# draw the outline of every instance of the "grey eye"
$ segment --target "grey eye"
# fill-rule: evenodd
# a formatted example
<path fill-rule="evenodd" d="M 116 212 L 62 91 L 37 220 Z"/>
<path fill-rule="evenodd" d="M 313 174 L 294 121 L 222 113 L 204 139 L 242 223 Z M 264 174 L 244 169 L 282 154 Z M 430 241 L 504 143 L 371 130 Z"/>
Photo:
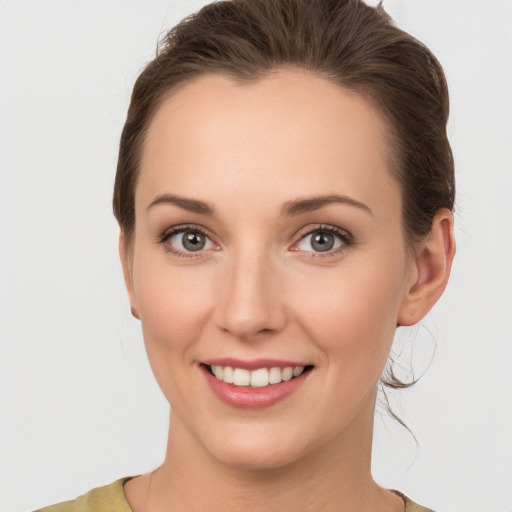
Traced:
<path fill-rule="evenodd" d="M 331 250 L 334 246 L 335 241 L 335 237 L 330 233 L 318 233 L 313 235 L 311 239 L 311 245 L 316 251 L 321 252 Z"/>
<path fill-rule="evenodd" d="M 307 235 L 299 242 L 298 246 L 300 250 L 308 252 L 325 252 L 330 251 L 339 247 L 344 243 L 338 235 L 325 231 L 317 230 Z"/>
<path fill-rule="evenodd" d="M 196 230 L 189 230 L 183 231 L 177 233 L 170 238 L 170 243 L 180 251 L 191 252 L 199 251 L 209 247 L 213 244 L 206 235 Z"/>

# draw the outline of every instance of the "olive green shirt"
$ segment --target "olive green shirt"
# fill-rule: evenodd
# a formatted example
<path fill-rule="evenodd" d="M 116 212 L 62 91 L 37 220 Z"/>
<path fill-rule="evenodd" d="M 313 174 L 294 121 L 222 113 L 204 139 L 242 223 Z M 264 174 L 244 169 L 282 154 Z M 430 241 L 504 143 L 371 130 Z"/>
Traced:
<path fill-rule="evenodd" d="M 132 512 L 123 492 L 123 485 L 133 477 L 126 477 L 116 481 L 112 484 L 94 489 L 72 501 L 68 501 L 41 509 L 34 512 Z M 405 512 L 434 512 L 431 510 L 423 507 L 416 504 L 401 493 L 394 491 L 405 501 Z"/>

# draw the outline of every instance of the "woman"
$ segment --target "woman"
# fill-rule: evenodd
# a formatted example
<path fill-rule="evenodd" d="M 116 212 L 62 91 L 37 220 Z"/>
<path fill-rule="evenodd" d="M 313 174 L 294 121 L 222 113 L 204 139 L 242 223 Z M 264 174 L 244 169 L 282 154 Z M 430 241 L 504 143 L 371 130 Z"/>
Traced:
<path fill-rule="evenodd" d="M 43 510 L 119 510 L 141 512 L 172 510 L 349 510 L 410 511 L 425 510 L 398 492 L 380 488 L 371 477 L 370 462 L 376 394 L 397 327 L 418 323 L 439 298 L 446 286 L 455 250 L 452 213 L 454 197 L 453 161 L 446 133 L 448 97 L 443 71 L 431 53 L 420 43 L 392 25 L 383 10 L 370 8 L 360 1 L 318 0 L 235 0 L 209 5 L 171 31 L 157 58 L 146 67 L 137 81 L 121 140 L 113 207 L 121 229 L 120 254 L 133 315 L 141 320 L 148 357 L 157 380 L 172 409 L 166 458 L 161 467 L 148 474 L 126 478 L 72 501 Z M 402 385 L 392 376 L 388 386 Z"/>

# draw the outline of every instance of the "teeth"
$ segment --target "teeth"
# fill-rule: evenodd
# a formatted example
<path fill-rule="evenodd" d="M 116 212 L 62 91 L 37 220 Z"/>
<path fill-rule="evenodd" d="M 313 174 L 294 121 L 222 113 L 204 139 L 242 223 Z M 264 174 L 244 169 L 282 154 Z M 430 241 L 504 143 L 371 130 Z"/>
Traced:
<path fill-rule="evenodd" d="M 293 368 L 291 367 L 285 367 L 282 372 L 282 377 L 283 381 L 287 381 L 292 379 L 291 378 L 293 377 Z"/>
<path fill-rule="evenodd" d="M 222 380 L 226 383 L 233 383 L 233 376 L 234 372 L 232 367 L 224 367 L 223 374 L 223 378 Z"/>
<path fill-rule="evenodd" d="M 219 380 L 223 380 L 223 367 L 221 366 L 214 366 L 213 365 L 212 370 L 214 374 Z"/>
<path fill-rule="evenodd" d="M 255 370 L 251 372 L 250 382 L 252 387 L 263 387 L 268 386 L 269 382 L 269 371 L 265 368 Z"/>
<path fill-rule="evenodd" d="M 301 375 L 304 371 L 304 367 L 286 367 L 282 368 L 278 367 L 266 368 L 262 368 L 251 371 L 240 368 L 233 368 L 228 366 L 224 367 L 219 365 L 212 365 L 211 370 L 217 379 L 236 386 L 266 387 L 266 386 L 290 380 Z"/>
<path fill-rule="evenodd" d="M 269 383 L 272 384 L 276 384 L 281 382 L 282 373 L 281 368 L 275 367 L 274 367 L 270 369 L 269 374 Z"/>
<path fill-rule="evenodd" d="M 293 376 L 295 377 L 299 376 L 303 373 L 304 369 L 304 367 L 295 367 L 293 371 Z"/>
<path fill-rule="evenodd" d="M 249 386 L 251 373 L 250 371 L 245 369 L 235 368 L 234 370 L 233 379 L 233 383 L 237 386 Z"/>

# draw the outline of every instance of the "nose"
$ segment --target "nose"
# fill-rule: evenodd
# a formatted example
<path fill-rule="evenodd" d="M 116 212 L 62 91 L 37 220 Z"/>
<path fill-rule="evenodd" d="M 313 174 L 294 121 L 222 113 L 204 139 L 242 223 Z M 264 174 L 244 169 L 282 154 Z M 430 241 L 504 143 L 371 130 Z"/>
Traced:
<path fill-rule="evenodd" d="M 257 334 L 268 333 L 274 333 L 282 329 L 285 324 L 286 320 L 282 281 L 279 277 L 279 273 L 271 261 L 269 255 L 262 252 L 258 254 L 249 254 L 243 254 L 234 255 L 223 263 L 222 277 L 219 281 L 217 300 L 215 314 L 216 322 L 219 328 L 242 340 L 249 340 Z"/>

